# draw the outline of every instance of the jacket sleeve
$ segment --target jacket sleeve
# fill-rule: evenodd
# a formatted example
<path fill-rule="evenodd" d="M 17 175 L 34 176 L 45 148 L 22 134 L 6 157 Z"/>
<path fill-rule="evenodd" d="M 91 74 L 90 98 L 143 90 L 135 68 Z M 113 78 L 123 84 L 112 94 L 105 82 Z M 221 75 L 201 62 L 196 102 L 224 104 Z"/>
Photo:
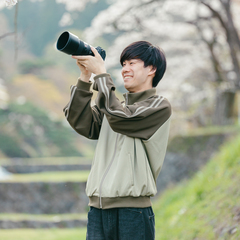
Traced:
<path fill-rule="evenodd" d="M 164 98 L 160 96 L 155 95 L 143 101 L 135 103 L 131 105 L 122 105 L 121 103 L 115 95 L 115 87 L 111 78 L 109 74 L 101 74 L 94 77 L 95 82 L 93 88 L 99 92 L 96 99 L 96 104 L 100 111 L 106 116 L 109 123 L 113 131 L 132 137 L 141 138 L 139 139 L 147 140 L 170 118 L 171 114 L 171 107 L 169 102 Z"/>
<path fill-rule="evenodd" d="M 71 86 L 71 97 L 69 102 L 63 110 L 65 112 L 65 116 L 67 120 L 73 129 L 80 134 L 90 139 L 98 139 L 99 133 L 100 133 L 101 125 L 103 117 L 103 113 L 100 111 L 96 105 L 91 108 L 91 99 L 93 94 L 90 90 L 91 82 L 87 83 L 79 80 L 76 86 Z"/>

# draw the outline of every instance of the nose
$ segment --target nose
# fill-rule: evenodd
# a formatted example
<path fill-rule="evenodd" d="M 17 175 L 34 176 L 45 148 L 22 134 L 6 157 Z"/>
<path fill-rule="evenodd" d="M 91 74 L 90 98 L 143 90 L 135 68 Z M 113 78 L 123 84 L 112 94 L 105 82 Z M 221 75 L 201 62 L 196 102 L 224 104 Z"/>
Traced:
<path fill-rule="evenodd" d="M 129 71 L 129 67 L 126 63 L 123 67 L 122 65 L 122 70 L 123 74 L 124 72 L 128 72 Z"/>

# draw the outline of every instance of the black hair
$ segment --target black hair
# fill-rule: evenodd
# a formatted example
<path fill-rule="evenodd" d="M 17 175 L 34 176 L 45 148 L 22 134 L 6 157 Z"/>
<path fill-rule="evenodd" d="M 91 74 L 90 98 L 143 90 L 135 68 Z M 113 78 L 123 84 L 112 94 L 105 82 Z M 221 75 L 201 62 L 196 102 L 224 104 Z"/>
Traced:
<path fill-rule="evenodd" d="M 155 75 L 153 79 L 152 86 L 156 87 L 159 82 L 162 78 L 166 70 L 166 58 L 164 52 L 158 47 L 154 46 L 150 43 L 146 41 L 136 41 L 138 42 L 134 42 L 126 47 L 122 52 L 120 58 L 120 62 L 123 66 L 123 62 L 127 60 L 134 59 L 139 59 L 143 61 L 144 63 L 144 67 L 150 66 L 152 65 L 154 69 L 156 69 Z"/>

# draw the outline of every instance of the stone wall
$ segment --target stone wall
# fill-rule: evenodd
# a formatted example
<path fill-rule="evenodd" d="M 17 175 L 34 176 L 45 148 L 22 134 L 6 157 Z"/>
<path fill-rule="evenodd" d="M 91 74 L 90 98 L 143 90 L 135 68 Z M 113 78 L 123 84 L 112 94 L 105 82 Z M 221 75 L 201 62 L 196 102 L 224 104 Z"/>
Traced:
<path fill-rule="evenodd" d="M 88 203 L 88 199 L 85 193 L 85 183 L 79 182 L 40 182 L 18 183 L 2 182 L 0 185 L 0 212 L 4 213 L 24 213 L 45 214 L 49 214 L 54 213 L 58 214 L 63 213 L 77 213 L 86 212 Z"/>
<path fill-rule="evenodd" d="M 28 220 L 17 221 L 7 220 L 0 220 L 0 229 L 5 229 L 24 228 L 73 228 L 86 227 L 87 225 L 87 220 L 78 220 L 74 219 L 76 220 L 70 220 L 52 221 L 48 221 Z"/>
<path fill-rule="evenodd" d="M 71 164 L 53 165 L 31 165 L 17 164 L 13 164 L 11 165 L 2 165 L 6 170 L 12 173 L 18 173 L 22 174 L 29 173 L 34 173 L 48 171 L 79 171 L 90 170 L 91 166 L 90 164 Z"/>

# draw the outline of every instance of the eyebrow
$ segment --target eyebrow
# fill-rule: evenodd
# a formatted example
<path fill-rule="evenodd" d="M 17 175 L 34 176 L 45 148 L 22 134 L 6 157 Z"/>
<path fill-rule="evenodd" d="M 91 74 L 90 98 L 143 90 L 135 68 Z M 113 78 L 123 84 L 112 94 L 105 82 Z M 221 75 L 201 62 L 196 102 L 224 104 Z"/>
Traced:
<path fill-rule="evenodd" d="M 123 61 L 123 63 L 127 61 L 139 61 L 141 59 L 130 59 Z"/>

